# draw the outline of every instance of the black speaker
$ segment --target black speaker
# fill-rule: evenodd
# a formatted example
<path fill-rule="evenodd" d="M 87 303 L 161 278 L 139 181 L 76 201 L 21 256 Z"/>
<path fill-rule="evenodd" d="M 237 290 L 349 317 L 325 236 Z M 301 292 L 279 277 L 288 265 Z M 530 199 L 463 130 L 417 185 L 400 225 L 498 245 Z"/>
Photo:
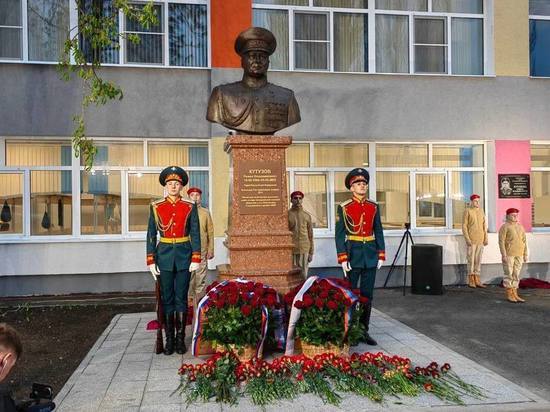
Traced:
<path fill-rule="evenodd" d="M 443 289 L 442 246 L 433 244 L 415 244 L 411 247 L 412 254 L 411 293 L 417 294 L 439 295 L 443 294 Z"/>

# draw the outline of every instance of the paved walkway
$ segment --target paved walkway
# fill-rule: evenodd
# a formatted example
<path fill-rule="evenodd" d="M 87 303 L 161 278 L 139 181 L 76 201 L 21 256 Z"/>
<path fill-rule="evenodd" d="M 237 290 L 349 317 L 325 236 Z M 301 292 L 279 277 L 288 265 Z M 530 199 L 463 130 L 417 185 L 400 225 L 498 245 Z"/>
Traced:
<path fill-rule="evenodd" d="M 182 361 L 199 362 L 198 358 L 192 358 L 190 354 L 166 356 L 152 354 L 156 334 L 145 330 L 147 322 L 154 318 L 155 313 L 135 313 L 115 316 L 110 324 L 72 375 L 55 399 L 59 412 L 99 411 L 104 412 L 146 411 L 157 412 L 176 412 L 185 411 L 187 406 L 178 394 L 170 395 L 179 385 L 178 369 Z M 265 410 L 271 411 L 291 410 L 295 411 L 378 410 L 441 410 L 449 411 L 460 410 L 498 411 L 513 410 L 550 410 L 550 403 L 382 313 L 374 310 L 371 325 L 372 336 L 380 343 L 377 347 L 358 346 L 355 351 L 380 351 L 410 357 L 413 362 L 425 366 L 433 360 L 440 363 L 449 362 L 457 373 L 466 381 L 478 385 L 486 390 L 488 398 L 483 400 L 465 398 L 466 407 L 450 406 L 434 396 L 427 394 L 414 398 L 404 398 L 398 399 L 387 397 L 384 404 L 376 404 L 365 398 L 349 395 L 344 398 L 339 408 L 324 404 L 316 396 L 304 395 L 291 402 L 284 401 Z M 216 411 L 225 410 L 253 411 L 259 409 L 243 398 L 236 407 L 223 406 L 213 403 L 192 405 L 186 410 Z M 189 348 L 190 326 L 186 334 Z"/>

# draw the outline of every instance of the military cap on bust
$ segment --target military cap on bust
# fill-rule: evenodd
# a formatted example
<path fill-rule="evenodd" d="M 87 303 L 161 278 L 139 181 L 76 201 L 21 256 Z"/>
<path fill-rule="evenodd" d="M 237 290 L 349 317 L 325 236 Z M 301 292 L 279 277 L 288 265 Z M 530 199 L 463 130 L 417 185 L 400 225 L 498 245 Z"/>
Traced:
<path fill-rule="evenodd" d="M 348 190 L 350 189 L 352 184 L 357 182 L 360 181 L 364 181 L 367 185 L 369 182 L 370 178 L 369 174 L 367 170 L 363 168 L 355 168 L 349 172 L 345 179 L 345 185 Z"/>
<path fill-rule="evenodd" d="M 176 166 L 169 166 L 162 171 L 159 176 L 159 181 L 162 186 L 165 186 L 168 181 L 173 180 L 179 181 L 184 187 L 188 181 L 188 175 L 185 170 L 180 167 Z"/>
<path fill-rule="evenodd" d="M 258 27 L 251 27 L 239 34 L 235 42 L 235 51 L 241 56 L 247 52 L 253 50 L 260 50 L 265 52 L 269 55 L 273 54 L 276 48 L 276 40 L 273 34 L 269 30 Z"/>

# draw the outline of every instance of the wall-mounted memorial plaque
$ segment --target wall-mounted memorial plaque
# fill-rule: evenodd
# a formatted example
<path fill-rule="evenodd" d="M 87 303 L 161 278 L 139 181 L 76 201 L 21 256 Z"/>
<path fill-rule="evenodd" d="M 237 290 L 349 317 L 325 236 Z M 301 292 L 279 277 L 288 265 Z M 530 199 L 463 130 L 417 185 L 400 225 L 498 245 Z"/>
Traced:
<path fill-rule="evenodd" d="M 241 167 L 239 179 L 240 183 L 239 200 L 239 210 L 241 214 L 274 215 L 282 213 L 282 172 L 281 163 L 276 161 L 247 161 L 244 167 Z"/>
<path fill-rule="evenodd" d="M 499 198 L 530 198 L 530 174 L 498 174 L 499 194 Z"/>

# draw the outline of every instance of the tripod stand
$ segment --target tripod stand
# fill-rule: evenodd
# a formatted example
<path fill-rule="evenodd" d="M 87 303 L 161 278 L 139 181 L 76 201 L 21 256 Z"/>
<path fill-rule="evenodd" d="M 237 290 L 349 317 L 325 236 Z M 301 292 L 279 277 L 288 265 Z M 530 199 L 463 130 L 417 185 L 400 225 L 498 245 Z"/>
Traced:
<path fill-rule="evenodd" d="M 405 296 L 406 285 L 407 271 L 408 249 L 410 239 L 411 244 L 414 245 L 414 241 L 410 232 L 410 223 L 405 223 L 405 231 L 395 255 L 383 287 L 385 288 L 396 266 L 396 262 L 399 255 L 404 242 L 405 242 L 405 255 L 404 266 L 403 289 L 403 296 Z"/>

